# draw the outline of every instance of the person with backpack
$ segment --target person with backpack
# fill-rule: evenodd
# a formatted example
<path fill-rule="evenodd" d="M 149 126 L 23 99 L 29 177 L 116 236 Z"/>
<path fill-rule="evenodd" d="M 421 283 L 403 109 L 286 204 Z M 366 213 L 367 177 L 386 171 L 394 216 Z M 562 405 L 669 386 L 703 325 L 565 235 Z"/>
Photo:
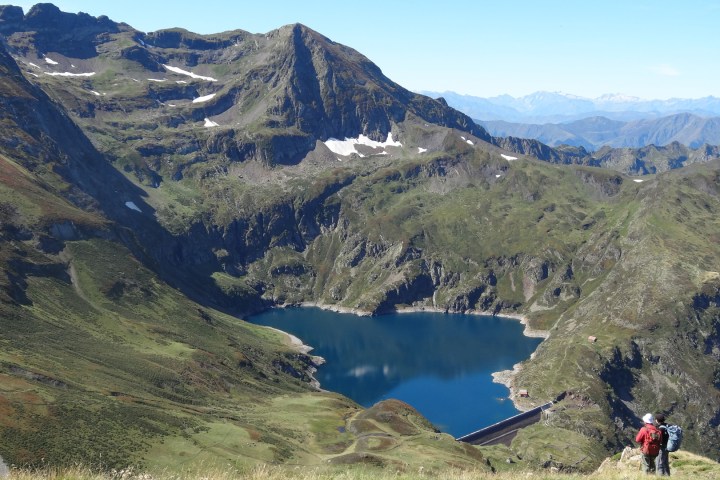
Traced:
<path fill-rule="evenodd" d="M 654 424 L 654 418 L 652 414 L 648 413 L 643 416 L 644 425 L 639 431 L 635 440 L 641 445 L 642 459 L 643 462 L 642 467 L 644 473 L 651 474 L 656 473 L 656 458 L 660 452 L 662 437 L 662 433 Z"/>
<path fill-rule="evenodd" d="M 655 416 L 655 422 L 662 435 L 660 451 L 656 459 L 656 467 L 657 475 L 662 476 L 670 476 L 668 441 L 669 439 L 668 426 L 665 422 L 665 416 L 661 413 L 657 413 Z"/>

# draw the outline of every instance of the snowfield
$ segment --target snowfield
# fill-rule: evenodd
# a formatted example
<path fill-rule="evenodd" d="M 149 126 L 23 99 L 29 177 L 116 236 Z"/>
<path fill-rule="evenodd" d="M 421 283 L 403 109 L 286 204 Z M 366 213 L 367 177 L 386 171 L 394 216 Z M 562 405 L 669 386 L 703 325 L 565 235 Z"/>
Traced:
<path fill-rule="evenodd" d="M 93 76 L 97 73 L 95 72 L 80 73 L 62 72 L 43 72 L 47 75 L 53 76 L 72 77 L 88 77 Z"/>
<path fill-rule="evenodd" d="M 382 148 L 390 146 L 397 147 L 402 147 L 402 143 L 393 140 L 392 132 L 389 132 L 386 142 L 377 142 L 362 134 L 357 138 L 349 138 L 347 137 L 343 140 L 339 140 L 334 138 L 330 138 L 325 142 L 323 142 L 333 153 L 344 156 L 348 156 L 354 153 L 359 155 L 359 153 L 354 146 L 359 145 L 364 145 L 376 148 Z M 384 152 L 380 154 L 388 154 Z"/>
<path fill-rule="evenodd" d="M 210 100 L 216 96 L 215 92 L 212 94 L 207 95 L 199 97 L 198 97 L 192 100 L 192 103 L 201 103 L 206 102 Z"/>
<path fill-rule="evenodd" d="M 218 80 L 212 77 L 201 76 L 188 71 L 182 69 L 178 67 L 174 67 L 169 65 L 163 65 L 163 67 L 172 72 L 191 77 L 191 78 L 215 82 Z"/>

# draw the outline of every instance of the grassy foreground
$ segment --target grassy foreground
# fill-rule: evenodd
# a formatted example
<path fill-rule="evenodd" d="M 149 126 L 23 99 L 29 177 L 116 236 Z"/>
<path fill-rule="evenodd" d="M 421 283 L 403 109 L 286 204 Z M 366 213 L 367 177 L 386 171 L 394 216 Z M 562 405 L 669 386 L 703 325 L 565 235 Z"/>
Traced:
<path fill-rule="evenodd" d="M 478 470 L 454 469 L 426 471 L 421 467 L 411 470 L 382 469 L 363 465 L 309 467 L 305 466 L 273 466 L 265 464 L 244 470 L 211 468 L 177 473 L 162 472 L 155 474 L 145 473 L 129 469 L 104 473 L 95 473 L 90 468 L 78 467 L 64 469 L 26 470 L 11 470 L 8 480 L 187 480 L 193 479 L 210 480 L 231 480 L 235 479 L 258 480 L 376 480 L 395 479 L 504 480 L 529 478 L 539 480 L 548 479 L 581 480 L 630 480 L 652 478 L 640 472 L 640 466 L 637 455 L 626 459 L 609 459 L 595 472 L 589 474 L 573 473 L 560 473 L 548 470 L 517 469 L 494 473 Z M 720 479 L 720 464 L 711 460 L 691 453 L 681 451 L 671 454 L 672 477 L 676 479 Z"/>

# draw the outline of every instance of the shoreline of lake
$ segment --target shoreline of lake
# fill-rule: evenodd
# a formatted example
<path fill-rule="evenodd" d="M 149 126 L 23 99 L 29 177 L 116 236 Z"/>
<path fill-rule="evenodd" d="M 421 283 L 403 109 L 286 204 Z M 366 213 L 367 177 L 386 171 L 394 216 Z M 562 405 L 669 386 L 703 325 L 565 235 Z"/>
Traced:
<path fill-rule="evenodd" d="M 315 367 L 309 368 L 306 372 L 311 378 L 310 384 L 316 388 L 317 390 L 324 391 L 321 387 L 320 382 L 316 379 L 314 375 L 317 370 L 317 367 L 325 363 L 325 359 L 323 357 L 315 355 L 310 355 L 310 353 L 314 348 L 311 346 L 304 344 L 303 341 L 296 336 L 292 334 L 276 328 L 268 326 L 264 326 L 264 327 L 282 334 L 286 336 L 291 347 L 295 348 L 298 352 L 310 356 Z"/>
<path fill-rule="evenodd" d="M 465 312 L 452 312 L 432 307 L 410 307 L 396 310 L 397 313 L 430 312 L 452 314 L 463 314 L 483 316 L 490 316 L 515 320 L 519 321 L 524 326 L 523 335 L 530 338 L 539 338 L 546 339 L 550 336 L 550 331 L 534 329 L 529 326 L 529 322 L 526 316 L 518 314 L 507 313 L 495 314 L 491 312 L 486 312 L 474 310 L 470 310 Z M 504 370 L 492 373 L 493 382 L 504 385 L 510 392 L 508 398 L 513 404 L 518 411 L 526 411 L 532 409 L 519 403 L 518 400 L 517 389 L 514 382 L 515 378 L 522 368 L 522 361 L 512 366 L 514 367 L 509 370 Z M 534 351 L 527 360 L 531 360 L 536 356 Z"/>
<path fill-rule="evenodd" d="M 532 338 L 541 338 L 546 339 L 550 336 L 550 331 L 535 329 L 529 326 L 528 318 L 523 315 L 511 313 L 495 313 L 486 311 L 470 310 L 459 312 L 433 307 L 422 307 L 405 307 L 395 310 L 390 313 L 417 313 L 421 312 L 450 314 L 488 316 L 518 320 L 524 326 L 523 335 Z M 372 312 L 365 311 L 351 308 L 325 304 L 314 302 L 302 302 L 300 303 L 294 303 L 277 305 L 278 308 L 307 307 L 314 307 L 329 311 L 352 314 L 360 316 L 373 316 Z"/>
<path fill-rule="evenodd" d="M 455 312 L 433 307 L 403 307 L 391 313 L 420 313 L 425 312 L 434 313 L 487 316 L 517 320 L 524 326 L 523 335 L 530 338 L 539 338 L 546 339 L 551 335 L 549 331 L 531 328 L 527 317 L 523 315 L 510 313 L 502 313 L 498 314 L 474 310 L 470 310 L 463 312 Z M 518 362 L 509 370 L 504 370 L 492 373 L 493 382 L 504 385 L 510 392 L 508 398 L 518 411 L 525 411 L 530 408 L 519 403 L 514 381 L 522 366 L 522 362 Z M 313 307 L 332 312 L 351 314 L 359 316 L 373 316 L 372 312 L 364 311 L 357 309 L 313 302 L 278 304 L 274 308 Z M 290 343 L 302 353 L 307 353 L 313 350 L 312 346 L 306 345 L 297 337 L 287 332 L 274 328 L 273 329 L 288 336 Z M 312 379 L 312 383 L 318 390 L 322 390 L 320 382 L 315 379 L 314 372 L 307 372 Z M 313 357 L 313 360 L 319 359 L 321 363 L 317 363 L 318 366 L 326 361 L 321 357 Z M 529 360 L 534 359 L 535 351 L 530 355 Z"/>

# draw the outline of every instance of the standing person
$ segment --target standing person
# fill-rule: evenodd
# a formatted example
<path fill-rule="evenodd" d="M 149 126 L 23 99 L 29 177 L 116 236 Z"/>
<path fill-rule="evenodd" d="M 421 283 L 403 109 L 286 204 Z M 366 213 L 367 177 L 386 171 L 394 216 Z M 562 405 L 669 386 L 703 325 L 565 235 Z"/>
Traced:
<path fill-rule="evenodd" d="M 654 425 L 654 419 L 652 414 L 648 413 L 643 416 L 644 425 L 639 431 L 635 440 L 641 445 L 642 459 L 643 463 L 642 468 L 644 473 L 651 474 L 656 472 L 656 458 L 660 451 L 662 435 L 661 431 Z"/>
<path fill-rule="evenodd" d="M 657 474 L 660 476 L 670 476 L 669 457 L 669 453 L 667 449 L 669 435 L 665 421 L 665 415 L 661 413 L 655 414 L 655 422 L 662 435 L 660 451 L 656 459 L 656 464 Z"/>

